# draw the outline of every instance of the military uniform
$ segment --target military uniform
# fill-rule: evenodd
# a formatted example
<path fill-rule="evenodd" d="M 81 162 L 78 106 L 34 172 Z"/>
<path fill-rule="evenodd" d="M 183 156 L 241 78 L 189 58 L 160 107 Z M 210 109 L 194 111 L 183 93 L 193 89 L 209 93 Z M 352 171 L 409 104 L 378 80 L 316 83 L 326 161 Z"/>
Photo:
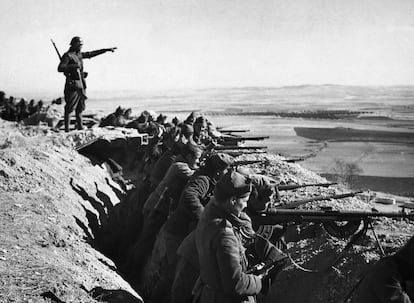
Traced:
<path fill-rule="evenodd" d="M 357 303 L 380 303 L 384 302 L 407 303 L 414 302 L 414 294 L 412 289 L 408 289 L 407 284 L 408 281 L 414 281 L 414 236 L 412 236 L 405 246 L 404 246 L 394 255 L 383 258 L 377 262 L 364 278 L 362 279 L 352 295 L 352 302 Z"/>
<path fill-rule="evenodd" d="M 114 51 L 115 48 L 111 49 L 102 49 L 89 52 L 83 52 L 77 51 L 72 47 L 77 43 L 82 44 L 80 37 L 74 37 L 71 42 L 71 48 L 62 57 L 57 71 L 65 73 L 66 79 L 64 91 L 65 103 L 65 130 L 69 132 L 69 114 L 75 110 L 76 114 L 77 128 L 82 130 L 82 119 L 81 114 L 85 108 L 85 100 L 87 99 L 85 89 L 86 89 L 85 74 L 83 68 L 83 58 L 88 59 L 104 53 L 108 51 Z"/>
<path fill-rule="evenodd" d="M 157 288 L 164 287 L 162 293 L 159 289 L 153 292 L 157 299 L 152 298 L 151 302 L 156 302 L 160 301 L 160 297 L 168 295 L 169 289 L 173 282 L 175 269 L 177 261 L 176 251 L 183 240 L 190 231 L 194 229 L 204 209 L 204 205 L 208 202 L 207 198 L 214 187 L 214 182 L 210 177 L 202 175 L 194 177 L 190 180 L 184 189 L 180 198 L 179 203 L 177 208 L 168 219 L 160 231 L 157 237 L 150 262 L 146 270 L 145 276 L 147 281 L 152 280 L 151 277 L 161 274 L 161 278 L 158 282 Z"/>
<path fill-rule="evenodd" d="M 158 185 L 154 191 L 148 198 L 144 205 L 143 214 L 147 215 L 155 208 L 161 197 L 167 189 L 169 195 L 172 199 L 177 200 L 180 195 L 182 190 L 190 177 L 194 174 L 195 170 L 189 167 L 181 155 L 176 158 L 176 162 L 171 165 L 168 170 L 161 182 Z"/>
<path fill-rule="evenodd" d="M 220 175 L 228 166 L 233 161 L 232 157 L 224 154 L 216 154 L 209 157 L 206 161 L 206 165 L 197 175 L 192 177 L 185 187 L 181 195 L 177 208 L 168 219 L 161 230 L 157 238 L 154 248 L 150 264 L 149 264 L 147 276 L 152 276 L 160 271 L 161 276 L 154 292 L 155 299 L 151 298 L 151 302 L 161 302 L 161 296 L 167 296 L 174 279 L 174 274 L 177 261 L 176 251 L 183 240 L 196 226 L 203 211 L 205 206 L 209 200 L 216 183 L 216 177 Z M 162 291 L 158 288 L 163 287 Z"/>
<path fill-rule="evenodd" d="M 248 208 L 250 211 L 257 212 L 264 211 L 266 208 L 268 203 L 271 202 L 270 199 L 273 193 L 276 189 L 275 181 L 270 177 L 258 174 L 250 174 L 249 177 L 251 178 L 255 193 L 255 195 L 251 195 L 248 204 Z"/>
<path fill-rule="evenodd" d="M 180 198 L 178 206 L 176 210 L 167 221 L 165 225 L 165 231 L 171 234 L 179 236 L 183 239 L 187 235 L 195 228 L 208 201 L 216 182 L 208 176 L 204 175 L 198 175 L 191 179 L 184 189 Z"/>
<path fill-rule="evenodd" d="M 195 231 L 192 231 L 182 242 L 177 251 L 178 259 L 173 284 L 171 290 L 171 299 L 170 303 L 188 303 L 192 302 L 193 294 L 192 296 L 192 291 L 199 275 L 200 269 L 197 250 L 195 240 Z M 253 236 L 254 232 L 252 228 L 250 219 L 247 214 L 242 213 L 240 218 L 228 217 L 233 227 L 237 226 L 237 230 L 239 231 L 243 230 L 243 235 Z M 242 241 L 244 246 L 248 241 Z"/>
<path fill-rule="evenodd" d="M 213 203 L 210 202 L 206 208 L 195 231 L 196 244 L 200 265 L 200 276 L 196 294 L 199 303 L 222 303 L 245 302 L 255 302 L 255 296 L 261 291 L 262 285 L 261 278 L 251 274 L 246 274 L 247 266 L 247 259 L 244 253 L 245 249 L 242 243 L 241 235 L 236 232 L 229 220 L 224 219 L 227 215 Z"/>
<path fill-rule="evenodd" d="M 373 268 L 362 280 L 353 295 L 353 303 L 379 303 L 386 302 L 411 303 L 414 298 L 410 298 L 406 291 L 404 280 L 398 269 L 397 263 L 395 261 L 394 257 L 387 257 L 380 260 L 375 264 Z"/>
<path fill-rule="evenodd" d="M 170 303 L 191 303 L 193 298 L 192 291 L 199 275 L 199 268 L 198 255 L 195 243 L 195 232 L 193 231 L 183 240 L 181 244 L 177 250 L 177 254 L 178 258 L 175 273 L 174 280 L 171 289 L 171 296 Z"/>
<path fill-rule="evenodd" d="M 2 106 L 6 103 L 5 94 L 3 91 L 0 91 L 0 106 Z"/>
<path fill-rule="evenodd" d="M 150 186 L 154 188 L 161 182 L 169 168 L 176 160 L 177 156 L 177 152 L 174 150 L 168 149 L 163 153 L 154 165 L 154 166 L 150 173 L 149 180 Z"/>
<path fill-rule="evenodd" d="M 133 250 L 133 269 L 137 278 L 138 283 L 142 281 L 142 277 L 146 275 L 147 271 L 144 270 L 144 273 L 138 273 L 147 265 L 147 260 L 151 253 L 159 231 L 167 219 L 171 206 L 175 204 L 189 178 L 194 174 L 195 170 L 191 168 L 184 160 L 181 154 L 175 163 L 172 164 L 161 182 L 148 198 L 145 203 L 143 209 L 144 220 L 143 225 L 142 232 L 138 240 L 135 244 Z"/>

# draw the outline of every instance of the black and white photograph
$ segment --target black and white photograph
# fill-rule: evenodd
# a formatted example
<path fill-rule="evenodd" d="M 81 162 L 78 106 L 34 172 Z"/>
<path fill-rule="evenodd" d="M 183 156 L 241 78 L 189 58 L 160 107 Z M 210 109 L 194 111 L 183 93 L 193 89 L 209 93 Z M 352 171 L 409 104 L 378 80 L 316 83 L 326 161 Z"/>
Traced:
<path fill-rule="evenodd" d="M 0 5 L 0 233 L 0 302 L 55 303 L 307 303 L 355 303 L 414 302 L 414 0 L 54 0 L 1 0 Z"/>

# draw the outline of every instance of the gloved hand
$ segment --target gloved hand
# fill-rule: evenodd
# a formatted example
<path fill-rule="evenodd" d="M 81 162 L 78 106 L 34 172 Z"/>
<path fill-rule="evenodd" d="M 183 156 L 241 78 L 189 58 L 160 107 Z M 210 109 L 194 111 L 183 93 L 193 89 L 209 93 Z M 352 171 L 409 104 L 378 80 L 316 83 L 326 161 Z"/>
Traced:
<path fill-rule="evenodd" d="M 256 235 L 254 245 L 257 256 L 261 261 L 266 263 L 269 262 L 273 262 L 285 259 L 287 258 L 287 255 L 281 251 L 281 250 L 274 246 L 271 242 L 260 235 Z"/>
<path fill-rule="evenodd" d="M 289 260 L 286 254 L 276 247 L 269 241 L 263 237 L 259 235 L 255 236 L 255 241 L 254 245 L 257 257 L 264 263 L 273 263 L 273 266 L 260 275 L 262 278 L 262 286 L 261 292 L 264 296 L 267 294 L 273 281 L 274 281 L 277 274 L 288 264 Z"/>
<path fill-rule="evenodd" d="M 260 293 L 265 296 L 267 295 L 270 289 L 272 282 L 271 278 L 267 275 L 263 277 L 262 278 L 262 287 Z"/>
<path fill-rule="evenodd" d="M 267 295 L 269 291 L 271 286 L 277 275 L 285 266 L 285 261 L 283 261 L 288 259 L 284 259 L 277 263 L 263 274 L 261 275 L 262 277 L 262 286 L 261 291 L 260 291 L 262 295 Z"/>

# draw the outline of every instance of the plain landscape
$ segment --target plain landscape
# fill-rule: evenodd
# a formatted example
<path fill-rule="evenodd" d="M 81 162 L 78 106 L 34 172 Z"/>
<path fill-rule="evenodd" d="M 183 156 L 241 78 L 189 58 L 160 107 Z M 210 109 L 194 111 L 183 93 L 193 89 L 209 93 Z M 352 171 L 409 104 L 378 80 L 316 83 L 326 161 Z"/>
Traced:
<path fill-rule="evenodd" d="M 271 137 L 262 144 L 268 147 L 269 152 L 288 156 L 305 158 L 301 165 L 318 173 L 329 175 L 334 174 L 336 160 L 341 160 L 351 163 L 356 163 L 361 170 L 358 187 L 376 190 L 388 189 L 386 191 L 395 194 L 411 195 L 414 187 L 414 123 L 414 86 L 345 86 L 328 84 L 319 86 L 309 85 L 277 87 L 218 88 L 137 93 L 138 92 L 91 93 L 91 99 L 88 103 L 88 110 L 93 113 L 100 112 L 102 115 L 113 111 L 116 106 L 130 107 L 137 116 L 141 111 L 149 109 L 164 113 L 171 117 L 184 118 L 191 110 L 203 113 L 216 125 L 224 128 L 249 130 L 248 135 L 265 135 Z"/>

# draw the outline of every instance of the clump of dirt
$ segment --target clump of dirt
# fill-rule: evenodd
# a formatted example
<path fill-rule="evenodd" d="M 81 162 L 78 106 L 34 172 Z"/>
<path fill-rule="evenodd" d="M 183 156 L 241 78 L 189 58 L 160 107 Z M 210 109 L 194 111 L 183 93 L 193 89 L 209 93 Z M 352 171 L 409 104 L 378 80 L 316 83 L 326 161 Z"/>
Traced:
<path fill-rule="evenodd" d="M 0 261 L 0 302 L 41 302 L 53 300 L 57 302 L 95 302 L 110 290 L 117 290 L 116 294 L 130 299 L 116 302 L 140 302 L 140 297 L 118 273 L 115 264 L 98 250 L 96 239 L 99 233 L 112 232 L 104 229 L 110 218 L 108 200 L 113 205 L 120 203 L 121 188 L 112 180 L 106 166 L 93 165 L 91 161 L 77 152 L 76 148 L 96 138 L 128 137 L 137 134 L 135 130 L 116 129 L 112 130 L 100 128 L 68 133 L 56 133 L 46 126 L 23 126 L 0 120 Z M 288 243 L 288 250 L 294 260 L 303 267 L 317 269 L 327 269 L 321 273 L 305 273 L 292 265 L 280 274 L 269 295 L 259 300 L 263 302 L 338 302 L 355 283 L 362 272 L 380 256 L 372 234 L 368 232 L 368 236 L 359 241 L 350 249 L 345 251 L 333 269 L 328 266 L 344 248 L 347 241 L 331 237 L 321 227 L 303 223 L 297 231 L 292 227 L 295 240 Z M 249 166 L 252 171 L 272 176 L 278 183 L 323 183 L 327 180 L 297 164 L 283 162 L 283 157 L 268 154 L 241 155 L 242 160 L 268 160 L 266 164 L 254 164 Z M 379 219 L 374 221 L 374 225 L 387 253 L 395 252 L 414 231 L 413 223 L 403 220 Z M 374 205 L 363 197 L 356 197 L 341 200 L 313 202 L 300 207 L 309 209 L 330 206 L 336 209 L 370 209 Z M 332 194 L 348 192 L 347 188 L 337 186 L 327 188 L 311 187 L 282 192 L 282 203 L 324 194 Z"/>

